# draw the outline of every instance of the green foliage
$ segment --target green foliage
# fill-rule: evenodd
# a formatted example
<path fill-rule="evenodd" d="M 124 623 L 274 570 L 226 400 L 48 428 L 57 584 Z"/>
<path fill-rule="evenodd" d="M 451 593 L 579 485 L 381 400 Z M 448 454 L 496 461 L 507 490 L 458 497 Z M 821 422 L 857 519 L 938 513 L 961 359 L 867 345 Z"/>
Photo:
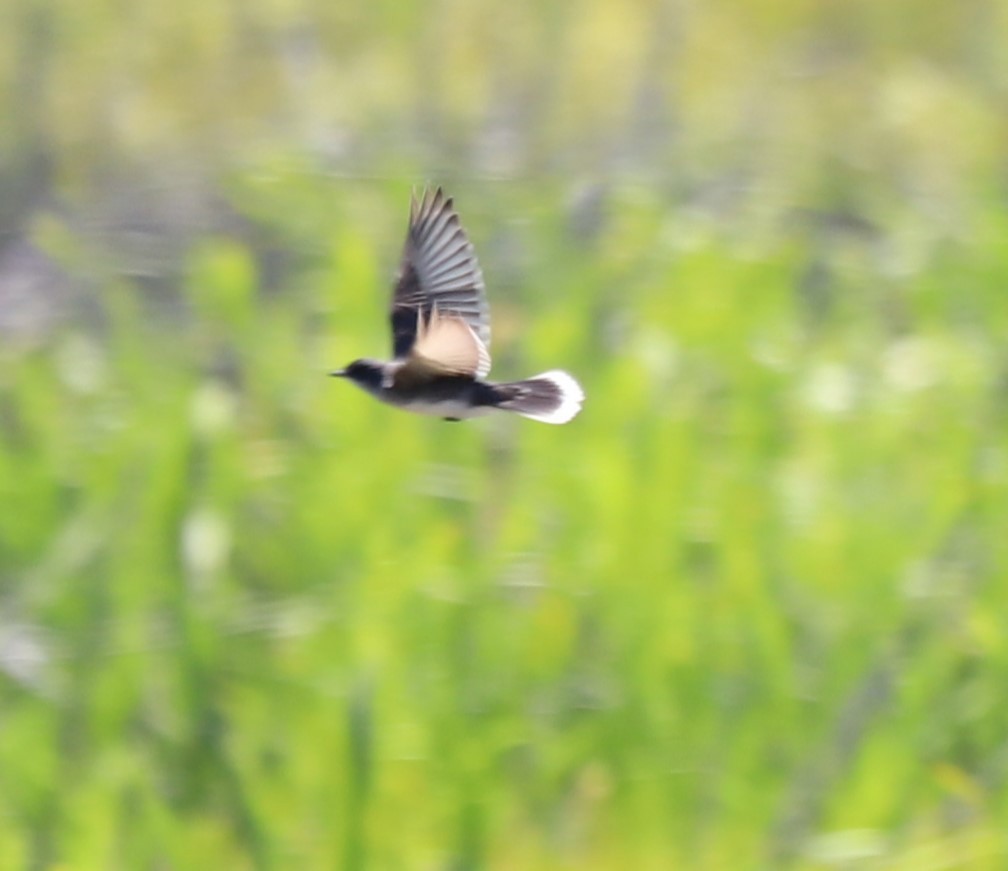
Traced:
<path fill-rule="evenodd" d="M 624 256 L 615 248 L 580 253 L 547 219 L 525 229 L 549 273 L 550 295 L 523 306 L 490 293 L 529 333 L 498 338 L 509 376 L 560 363 L 582 375 L 589 398 L 582 417 L 563 429 L 503 418 L 462 426 L 397 413 L 324 376 L 326 367 L 385 347 L 380 243 L 345 228 L 343 213 L 315 230 L 322 247 L 300 292 L 263 297 L 254 256 L 238 238 L 207 238 L 193 249 L 185 273 L 189 310 L 181 333 L 150 323 L 125 287 L 108 288 L 102 334 L 72 331 L 6 361 L 0 458 L 6 505 L 0 524 L 9 643 L 4 699 L 0 849 L 6 867 L 343 867 L 448 865 L 502 867 L 736 867 L 849 865 L 861 851 L 913 867 L 917 848 L 987 856 L 1004 799 L 997 776 L 1006 716 L 999 697 L 1007 660 L 999 628 L 1008 502 L 996 331 L 973 317 L 992 306 L 987 277 L 1006 273 L 1000 244 L 974 245 L 966 263 L 949 254 L 901 287 L 915 329 L 894 335 L 870 307 L 809 327 L 795 289 L 802 253 L 786 243 L 740 258 L 717 236 L 652 260 L 647 274 L 623 282 L 618 324 L 596 318 Z M 654 245 L 662 233 L 660 209 L 638 196 L 610 207 Z M 957 320 L 934 313 L 941 275 L 957 276 Z M 398 190 L 387 198 L 388 224 L 403 210 Z"/>
<path fill-rule="evenodd" d="M 287 2 L 80 5 L 14 0 L 0 12 L 0 105 L 21 121 L 2 131 L 0 302 L 10 301 L 9 239 L 38 246 L 84 288 L 86 315 L 37 334 L 0 331 L 0 868 L 328 868 L 653 869 L 1002 868 L 1004 859 L 1008 529 L 1004 338 L 1008 329 L 1002 133 L 1004 13 L 994 4 L 972 4 L 976 19 L 906 3 L 577 3 L 325 4 L 312 11 Z M 457 426 L 388 409 L 324 373 L 357 357 L 387 354 L 386 295 L 401 244 L 409 187 L 429 173 L 453 192 L 481 258 L 494 311 L 494 377 L 515 378 L 558 366 L 576 373 L 588 393 L 583 415 L 562 428 L 502 416 Z M 142 257 L 122 240 L 151 214 L 165 219 Z"/>

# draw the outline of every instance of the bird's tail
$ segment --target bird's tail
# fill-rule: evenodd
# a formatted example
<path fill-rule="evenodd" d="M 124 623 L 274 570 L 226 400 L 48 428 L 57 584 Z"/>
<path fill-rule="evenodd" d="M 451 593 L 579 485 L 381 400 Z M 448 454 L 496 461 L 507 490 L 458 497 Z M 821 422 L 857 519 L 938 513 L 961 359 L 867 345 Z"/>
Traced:
<path fill-rule="evenodd" d="M 584 397 L 584 392 L 576 380 L 565 371 L 552 370 L 521 381 L 494 385 L 498 395 L 497 407 L 515 412 L 529 418 L 550 424 L 562 424 L 568 422 L 579 413 Z"/>

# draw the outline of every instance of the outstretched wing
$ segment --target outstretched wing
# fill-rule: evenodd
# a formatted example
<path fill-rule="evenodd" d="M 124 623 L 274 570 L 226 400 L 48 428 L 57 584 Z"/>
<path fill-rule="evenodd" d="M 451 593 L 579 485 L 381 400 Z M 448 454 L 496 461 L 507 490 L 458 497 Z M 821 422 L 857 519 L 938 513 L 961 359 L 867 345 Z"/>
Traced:
<path fill-rule="evenodd" d="M 410 222 L 392 303 L 391 318 L 394 357 L 406 357 L 417 343 L 419 329 L 427 327 L 436 310 L 442 321 L 460 320 L 474 334 L 486 358 L 485 369 L 475 371 L 480 377 L 489 371 L 488 347 L 490 338 L 489 311 L 482 274 L 473 248 L 462 227 L 451 198 L 446 198 L 439 186 L 434 192 L 425 191 L 419 199 L 411 197 Z"/>
<path fill-rule="evenodd" d="M 403 377 L 419 380 L 446 375 L 484 376 L 490 369 L 490 357 L 482 342 L 470 326 L 458 316 L 442 314 L 436 307 L 428 319 L 418 327 L 416 340 L 400 372 Z"/>

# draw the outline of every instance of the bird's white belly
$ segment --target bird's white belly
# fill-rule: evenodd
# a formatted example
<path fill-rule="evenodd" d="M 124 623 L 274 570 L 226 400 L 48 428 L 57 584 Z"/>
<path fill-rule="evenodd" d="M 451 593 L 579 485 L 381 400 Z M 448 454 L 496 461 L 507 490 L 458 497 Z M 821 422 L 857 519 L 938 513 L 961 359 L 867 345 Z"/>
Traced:
<path fill-rule="evenodd" d="M 452 400 L 433 401 L 416 400 L 399 406 L 403 409 L 414 413 L 442 418 L 451 418 L 464 419 L 482 416 L 493 410 L 491 406 L 472 406 L 468 404 Z"/>

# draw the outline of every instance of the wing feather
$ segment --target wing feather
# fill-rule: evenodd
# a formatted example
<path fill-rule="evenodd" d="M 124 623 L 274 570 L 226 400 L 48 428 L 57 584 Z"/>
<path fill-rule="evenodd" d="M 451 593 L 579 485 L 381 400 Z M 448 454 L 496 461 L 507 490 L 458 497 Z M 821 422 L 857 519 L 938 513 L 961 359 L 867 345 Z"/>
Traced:
<path fill-rule="evenodd" d="M 483 343 L 466 321 L 452 314 L 443 314 L 436 308 L 427 320 L 418 326 L 417 338 L 407 358 L 406 368 L 433 374 L 484 377 L 490 370 L 490 356 Z"/>
<path fill-rule="evenodd" d="M 474 250 L 453 207 L 453 201 L 438 187 L 411 198 L 410 222 L 392 303 L 391 320 L 394 356 L 398 358 L 406 357 L 420 340 L 420 328 L 431 332 L 430 325 L 436 310 L 442 321 L 456 320 L 466 325 L 475 337 L 488 362 L 487 348 L 490 338 L 489 311 L 482 273 Z M 434 328 L 434 334 L 456 332 L 455 327 Z"/>

